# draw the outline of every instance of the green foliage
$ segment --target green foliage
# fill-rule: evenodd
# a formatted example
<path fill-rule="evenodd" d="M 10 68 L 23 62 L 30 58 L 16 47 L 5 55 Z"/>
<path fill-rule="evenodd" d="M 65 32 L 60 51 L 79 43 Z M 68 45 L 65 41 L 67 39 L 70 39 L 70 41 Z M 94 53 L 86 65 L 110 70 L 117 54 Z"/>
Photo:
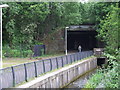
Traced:
<path fill-rule="evenodd" d="M 8 33 L 7 39 L 5 35 L 4 37 L 3 35 L 3 43 L 7 41 L 9 41 L 6 43 L 10 43 L 13 46 L 15 46 L 19 44 L 25 44 L 29 47 L 31 47 L 34 42 L 34 37 L 36 34 L 36 28 L 40 28 L 38 27 L 38 23 L 43 22 L 48 14 L 49 12 L 48 3 L 33 3 L 28 2 L 24 3 L 20 2 L 21 3 L 14 2 L 12 2 L 7 3 L 9 6 L 9 8 L 5 9 L 3 9 L 3 19 L 4 21 L 3 26 L 4 30 L 3 33 Z M 4 39 L 5 37 L 6 39 Z"/>
<path fill-rule="evenodd" d="M 113 3 L 87 3 L 83 4 L 79 2 L 8 2 L 9 8 L 3 8 L 3 46 L 6 46 L 4 45 L 9 44 L 10 48 L 19 50 L 18 49 L 20 48 L 18 46 L 22 47 L 22 49 L 29 48 L 30 50 L 32 46 L 33 48 L 33 45 L 36 45 L 36 42 L 40 42 L 41 43 L 44 38 L 44 37 L 48 36 L 48 34 L 52 33 L 58 29 L 56 28 L 59 28 L 71 25 L 88 24 L 94 24 L 100 22 L 100 19 L 104 19 L 102 18 L 106 19 L 102 21 L 101 22 L 100 28 L 102 29 L 97 32 L 101 33 L 98 35 L 105 38 L 108 37 L 115 37 L 117 33 L 116 29 L 117 27 L 114 25 L 117 25 L 116 21 L 117 19 L 115 18 L 119 12 L 120 10 L 115 9 L 115 10 L 110 13 L 109 13 L 107 18 L 103 17 L 104 16 L 116 5 Z M 112 46 L 105 49 L 112 51 L 113 50 L 114 52 L 114 48 L 113 49 L 110 47 L 116 47 L 118 46 L 112 43 L 114 40 L 115 42 L 113 43 L 118 43 L 117 39 L 118 37 L 114 39 L 111 38 L 111 39 L 111 43 L 106 42 Z M 110 36 L 109 35 L 104 33 L 106 29 L 114 30 L 113 31 L 114 35 Z M 102 23 L 106 23 L 107 24 L 103 24 L 102 26 Z M 108 25 L 112 27 L 107 27 Z M 110 22 L 110 25 L 109 24 L 108 22 Z M 112 5 L 113 7 L 110 6 Z M 114 22 L 113 24 L 111 23 Z M 114 26 L 116 27 L 115 29 Z"/>
<path fill-rule="evenodd" d="M 21 55 L 20 51 L 18 50 L 13 50 L 15 49 L 9 51 L 9 57 L 20 57 Z"/>
<path fill-rule="evenodd" d="M 10 45 L 4 45 L 6 46 L 2 47 L 2 54 L 3 56 L 1 57 L 8 57 L 9 55 L 9 51 L 12 49 L 8 46 Z"/>
<path fill-rule="evenodd" d="M 119 62 L 120 64 L 119 60 L 118 62 L 114 61 L 118 59 L 118 58 L 109 54 L 105 54 L 106 57 L 110 59 L 108 59 L 109 65 L 108 64 L 107 68 L 103 66 L 103 68 L 98 70 L 97 73 L 94 74 L 90 79 L 85 86 L 85 88 L 97 88 L 95 87 L 99 86 L 100 83 L 102 83 L 104 88 L 118 88 L 119 86 L 119 72 L 120 74 L 119 67 Z"/>
<path fill-rule="evenodd" d="M 61 19 L 65 22 L 62 22 L 66 25 L 72 25 L 81 24 L 81 21 L 82 17 L 81 19 L 80 8 L 80 3 L 75 2 L 71 3 L 67 2 L 68 3 L 64 3 L 63 6 L 64 7 L 63 12 L 63 19 Z"/>
<path fill-rule="evenodd" d="M 113 56 L 109 54 L 105 54 L 106 57 L 110 59 L 108 59 L 109 64 L 107 68 L 108 69 L 104 69 L 104 83 L 105 81 L 104 85 L 107 87 L 105 88 L 118 88 L 119 86 L 119 72 L 120 74 L 119 67 L 119 62 L 120 62 L 118 57 L 115 56 L 116 54 Z M 116 53 L 117 53 L 117 52 L 116 51 Z"/>
<path fill-rule="evenodd" d="M 98 84 L 102 81 L 104 73 L 103 75 L 103 72 L 102 74 L 100 70 L 96 72 L 97 73 L 93 75 L 90 79 L 85 86 L 85 88 L 96 88 Z"/>
<path fill-rule="evenodd" d="M 81 8 L 80 12 L 82 16 L 82 20 L 83 24 L 95 24 L 96 20 L 95 16 L 96 18 L 96 13 L 95 12 L 96 8 L 95 7 L 96 3 L 92 2 L 93 3 L 86 3 L 79 8 Z"/>
<path fill-rule="evenodd" d="M 28 46 L 26 47 L 31 47 L 34 43 L 35 45 L 35 41 L 41 42 L 43 38 L 51 32 L 52 32 L 57 29 L 55 28 L 63 27 L 71 25 L 78 25 L 84 23 L 93 24 L 96 22 L 95 17 L 96 14 L 95 14 L 97 11 L 97 17 L 102 17 L 103 15 L 104 14 L 100 14 L 101 10 L 106 13 L 107 11 L 111 10 L 106 7 L 109 7 L 109 4 L 107 4 L 87 3 L 83 4 L 79 2 L 61 2 L 63 3 L 55 2 L 8 2 L 9 8 L 4 8 L 3 11 L 3 33 L 3 44 L 8 43 L 12 46 L 15 46 L 21 44 L 25 44 Z M 100 8 L 104 6 L 104 8 L 100 9 Z M 106 11 L 105 12 L 106 8 L 109 9 Z"/>
<path fill-rule="evenodd" d="M 98 33 L 98 37 L 102 39 L 106 44 L 106 51 L 111 54 L 115 54 L 115 53 L 118 48 L 118 43 L 119 43 L 118 39 L 118 35 L 119 31 L 118 33 L 119 27 L 118 29 L 119 24 L 119 22 L 118 24 L 119 19 L 118 15 L 120 14 L 120 9 L 116 7 L 115 8 L 112 4 L 111 7 L 112 8 L 111 12 L 109 12 L 104 20 L 101 20 L 100 27 L 97 31 L 98 31 L 99 35 Z"/>
<path fill-rule="evenodd" d="M 43 43 L 41 42 L 35 41 L 35 45 L 43 45 Z"/>
<path fill-rule="evenodd" d="M 7 45 L 5 46 L 4 46 L 2 51 L 3 57 L 3 58 L 6 57 L 31 57 L 33 54 L 34 53 L 30 50 L 23 50 L 19 48 L 20 49 L 12 49 Z"/>
<path fill-rule="evenodd" d="M 106 45 L 105 50 L 104 56 L 106 56 L 108 60 L 107 59 L 108 63 L 107 68 L 106 67 L 101 70 L 100 69 L 100 73 L 97 72 L 88 82 L 86 86 L 86 88 L 96 88 L 99 83 L 103 83 L 104 87 L 107 88 L 118 88 L 119 86 L 119 76 L 120 72 L 118 66 L 119 68 L 120 60 L 119 62 L 120 58 L 120 52 L 119 54 L 120 50 L 119 39 L 118 35 L 120 34 L 119 32 L 120 30 L 119 25 L 120 17 L 119 19 L 120 9 L 118 7 L 118 3 L 114 3 L 113 5 L 110 3 L 109 7 L 108 4 L 98 4 L 104 8 L 102 11 L 103 11 L 105 15 L 106 12 L 106 17 L 104 16 L 105 17 L 100 17 L 98 16 L 97 20 L 100 21 L 99 29 L 97 30 L 99 34 L 98 33 L 98 38 L 105 42 Z M 101 11 L 96 12 L 99 14 L 100 14 Z M 106 5 L 107 7 L 105 11 L 105 9 Z M 98 8 L 100 8 L 99 5 Z M 111 11 L 109 10 L 110 8 L 111 10 Z"/>
<path fill-rule="evenodd" d="M 104 81 L 105 83 L 104 84 L 106 88 L 118 88 L 119 86 L 119 76 L 118 71 L 119 73 L 118 66 L 118 64 L 114 64 L 117 62 L 112 62 L 114 63 L 113 66 L 116 65 L 117 65 L 117 68 L 116 66 L 111 70 L 110 70 L 105 74 Z"/>
<path fill-rule="evenodd" d="M 109 12 L 110 12 L 112 8 L 111 9 L 111 5 L 115 6 L 117 4 L 115 3 L 108 2 L 110 3 L 106 2 L 102 3 L 104 2 L 98 2 L 100 3 L 96 3 L 94 7 L 95 7 L 95 11 L 96 17 L 95 15 L 96 21 L 96 23 L 99 24 L 101 22 L 99 21 L 105 18 L 105 17 L 108 13 Z"/>
<path fill-rule="evenodd" d="M 22 44 L 26 44 L 27 47 L 31 47 L 34 43 L 35 45 L 35 41 L 42 42 L 40 41 L 44 38 L 45 34 L 48 34 L 54 30 L 59 27 L 63 27 L 67 25 L 75 24 L 79 24 L 82 22 L 81 18 L 80 7 L 81 3 L 76 3 L 78 2 L 72 3 L 68 3 L 50 2 L 8 2 L 9 8 L 3 8 L 3 30 L 3 45 L 6 44 L 10 44 L 10 47 L 14 47 L 19 45 Z"/>
<path fill-rule="evenodd" d="M 90 79 L 85 86 L 85 88 L 97 88 L 95 87 L 99 86 L 100 82 L 101 83 L 105 86 L 102 87 L 107 88 L 118 88 L 119 86 L 119 75 L 118 62 L 117 64 L 114 60 L 114 62 L 112 61 L 111 63 L 113 68 L 111 69 L 110 65 L 109 67 L 106 68 L 108 69 L 104 69 L 98 70 L 98 72 L 93 75 Z"/>

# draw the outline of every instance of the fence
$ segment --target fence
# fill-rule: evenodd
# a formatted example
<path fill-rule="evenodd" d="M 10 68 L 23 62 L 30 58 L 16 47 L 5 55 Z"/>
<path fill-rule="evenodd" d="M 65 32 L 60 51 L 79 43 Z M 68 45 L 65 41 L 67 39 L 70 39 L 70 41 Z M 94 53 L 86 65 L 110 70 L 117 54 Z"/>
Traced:
<path fill-rule="evenodd" d="M 3 72 L 0 74 L 0 78 L 2 78 L 1 83 L 0 89 L 3 88 L 13 87 L 25 81 L 26 82 L 31 79 L 39 76 L 40 75 L 55 69 L 62 67 L 64 67 L 64 65 L 73 63 L 74 62 L 90 56 L 94 54 L 93 53 L 92 51 L 83 51 L 85 52 L 76 53 L 68 55 L 57 57 L 52 58 L 43 60 L 36 61 L 28 63 L 26 63 L 10 67 L 6 68 L 0 70 L 0 72 Z"/>

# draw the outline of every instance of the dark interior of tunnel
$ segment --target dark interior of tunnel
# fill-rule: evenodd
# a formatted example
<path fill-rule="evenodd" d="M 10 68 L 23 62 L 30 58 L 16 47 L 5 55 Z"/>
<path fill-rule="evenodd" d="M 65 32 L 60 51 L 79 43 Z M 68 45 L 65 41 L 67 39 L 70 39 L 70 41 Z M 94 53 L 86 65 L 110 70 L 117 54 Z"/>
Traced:
<path fill-rule="evenodd" d="M 95 30 L 89 31 L 90 30 L 86 31 L 68 31 L 67 34 L 67 47 L 68 51 L 71 51 L 76 50 L 77 51 L 78 50 L 78 46 L 81 45 L 82 49 L 82 51 L 90 50 L 94 50 L 92 49 L 97 47 L 97 43 L 98 43 L 96 38 L 97 32 Z"/>

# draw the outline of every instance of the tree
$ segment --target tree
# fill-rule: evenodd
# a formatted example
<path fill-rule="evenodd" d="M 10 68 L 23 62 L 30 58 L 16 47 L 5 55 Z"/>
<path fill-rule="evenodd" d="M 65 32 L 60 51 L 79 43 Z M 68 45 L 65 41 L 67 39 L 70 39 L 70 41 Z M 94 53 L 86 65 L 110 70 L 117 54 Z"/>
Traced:
<path fill-rule="evenodd" d="M 10 5 L 9 6 L 9 8 L 5 9 L 4 8 L 4 12 L 3 21 L 4 19 L 3 28 L 4 28 L 3 35 L 3 42 L 4 44 L 8 43 L 12 46 L 11 47 L 15 46 L 15 47 L 20 45 L 18 44 L 25 44 L 29 47 L 37 41 L 42 41 L 43 36 L 44 38 L 45 33 L 46 35 L 52 32 L 54 32 L 52 31 L 57 29 L 55 28 L 62 27 L 73 24 L 80 24 L 81 22 L 80 6 L 80 4 L 76 2 L 74 3 L 68 3 L 50 2 L 10 2 L 6 4 Z"/>
<path fill-rule="evenodd" d="M 30 46 L 34 41 L 34 37 L 38 31 L 37 31 L 36 27 L 37 29 L 39 24 L 40 23 L 44 21 L 46 17 L 49 12 L 48 3 L 32 3 L 28 2 L 24 3 L 20 2 L 19 3 L 13 2 L 15 3 L 8 3 L 10 7 L 8 9 L 4 9 L 4 18 L 3 18 L 5 22 L 4 21 L 3 28 L 4 26 L 4 30 L 3 34 L 7 33 L 8 35 L 9 40 L 6 41 L 11 41 L 7 43 L 11 43 L 12 46 L 22 44 L 27 44 L 29 48 L 29 44 Z M 5 40 L 4 38 L 7 36 L 3 36 L 3 40 L 4 42 Z"/>
<path fill-rule="evenodd" d="M 117 51 L 120 46 L 118 45 L 119 43 L 118 39 L 119 41 L 118 33 L 119 35 L 119 30 L 120 30 L 118 26 L 119 26 L 119 22 L 120 18 L 119 19 L 120 10 L 117 6 L 117 4 L 115 8 L 112 4 L 111 6 L 112 10 L 109 12 L 104 20 L 101 20 L 100 25 L 100 29 L 98 29 L 98 34 L 99 32 L 98 37 L 100 38 L 106 43 L 106 47 L 107 53 L 109 53 L 113 55 L 114 55 L 116 51 Z"/>

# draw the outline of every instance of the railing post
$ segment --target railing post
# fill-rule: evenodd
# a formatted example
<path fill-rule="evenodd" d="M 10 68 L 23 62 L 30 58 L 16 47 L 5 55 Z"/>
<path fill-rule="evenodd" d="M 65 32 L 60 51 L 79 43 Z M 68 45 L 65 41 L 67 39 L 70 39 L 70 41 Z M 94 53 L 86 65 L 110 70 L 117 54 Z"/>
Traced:
<path fill-rule="evenodd" d="M 75 63 L 75 54 L 73 54 L 74 60 Z"/>
<path fill-rule="evenodd" d="M 87 54 L 88 58 L 90 56 L 90 52 L 88 50 Z"/>
<path fill-rule="evenodd" d="M 81 59 L 83 59 L 83 52 L 81 52 Z"/>
<path fill-rule="evenodd" d="M 70 59 L 72 64 L 72 58 L 70 54 Z"/>
<path fill-rule="evenodd" d="M 79 53 L 77 53 L 77 62 L 79 59 Z"/>
<path fill-rule="evenodd" d="M 80 51 L 78 55 L 79 55 L 79 61 L 80 59 Z"/>
<path fill-rule="evenodd" d="M 67 84 L 68 82 L 68 76 L 69 70 L 67 70 Z"/>
<path fill-rule="evenodd" d="M 51 59 L 49 59 L 50 61 L 50 68 L 51 66 L 50 70 L 52 70 L 52 63 Z"/>
<path fill-rule="evenodd" d="M 59 68 L 58 65 L 58 60 L 56 56 L 56 62 L 57 68 Z"/>
<path fill-rule="evenodd" d="M 80 59 L 80 53 L 78 54 L 79 56 L 79 61 Z"/>
<path fill-rule="evenodd" d="M 88 57 L 88 50 L 86 53 L 86 57 Z"/>
<path fill-rule="evenodd" d="M 62 68 L 64 66 L 63 63 L 63 57 L 61 57 L 62 61 Z"/>
<path fill-rule="evenodd" d="M 36 62 L 34 62 L 35 72 L 35 77 L 37 77 L 37 69 Z"/>
<path fill-rule="evenodd" d="M 71 54 L 71 60 L 73 64 L 73 56 L 72 55 L 74 54 Z"/>
<path fill-rule="evenodd" d="M 83 53 L 83 58 L 85 58 L 85 50 Z"/>
<path fill-rule="evenodd" d="M 88 53 L 89 54 L 88 50 L 86 53 L 88 58 L 89 57 Z"/>
<path fill-rule="evenodd" d="M 13 81 L 13 87 L 15 87 L 15 76 L 14 67 L 12 65 L 11 69 L 12 69 Z"/>
<path fill-rule="evenodd" d="M 87 50 L 85 53 L 86 57 L 85 58 L 87 57 Z"/>
<path fill-rule="evenodd" d="M 66 62 L 68 65 L 68 59 L 66 54 Z"/>
<path fill-rule="evenodd" d="M 44 44 L 44 55 L 45 53 L 45 49 L 46 49 Z"/>
<path fill-rule="evenodd" d="M 44 60 L 42 60 L 43 64 L 43 71 L 45 74 L 45 67 Z"/>
<path fill-rule="evenodd" d="M 26 64 L 24 64 L 25 74 L 25 80 L 27 83 L 27 71 Z"/>

